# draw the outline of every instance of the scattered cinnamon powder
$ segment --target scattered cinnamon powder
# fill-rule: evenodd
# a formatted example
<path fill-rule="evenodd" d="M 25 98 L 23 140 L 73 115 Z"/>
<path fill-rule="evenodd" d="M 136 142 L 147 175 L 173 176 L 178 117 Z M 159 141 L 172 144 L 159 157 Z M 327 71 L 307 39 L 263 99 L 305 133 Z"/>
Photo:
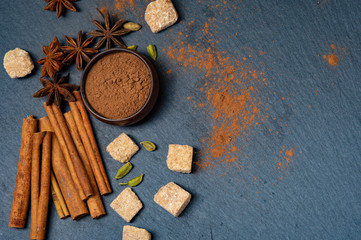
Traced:
<path fill-rule="evenodd" d="M 255 128 L 264 128 L 263 124 L 267 121 L 280 121 L 273 116 L 267 116 L 268 108 L 263 105 L 264 96 L 260 96 L 268 85 L 265 70 L 260 71 L 255 65 L 256 61 L 268 53 L 263 49 L 252 49 L 248 47 L 240 47 L 244 51 L 238 56 L 231 52 L 226 52 L 217 38 L 217 24 L 220 20 L 209 18 L 203 23 L 195 22 L 201 26 L 197 33 L 204 36 L 194 39 L 189 39 L 187 34 L 194 31 L 194 21 L 185 22 L 183 30 L 174 34 L 178 38 L 162 50 L 170 60 L 182 67 L 184 72 L 190 71 L 197 72 L 202 77 L 199 83 L 199 92 L 194 93 L 196 97 L 190 96 L 186 98 L 194 104 L 194 108 L 203 111 L 211 127 L 200 139 L 202 146 L 195 164 L 200 169 L 217 169 L 222 172 L 217 176 L 226 176 L 230 170 L 223 171 L 224 167 L 229 167 L 235 171 L 243 170 L 243 178 L 248 178 L 254 183 L 263 183 L 263 177 L 248 169 L 249 161 L 253 162 L 259 159 L 252 159 L 245 154 L 247 146 L 251 144 Z M 276 165 L 277 172 L 283 172 L 285 166 L 291 164 L 293 156 L 293 148 L 285 149 Z M 279 134 L 278 129 L 267 129 L 268 134 Z M 229 5 L 220 4 L 219 8 L 229 9 Z M 271 155 L 267 160 L 271 161 L 275 157 Z M 229 37 L 237 38 L 237 34 L 233 34 Z M 259 160 L 259 167 L 264 164 Z M 281 165 L 278 171 L 278 163 L 279 161 Z M 267 171 L 271 172 L 275 169 L 269 169 Z M 284 102 L 285 97 L 281 97 Z"/>
<path fill-rule="evenodd" d="M 327 60 L 330 65 L 333 66 L 337 66 L 338 64 L 338 58 L 336 54 L 334 53 L 332 54 L 327 56 Z"/>
<path fill-rule="evenodd" d="M 337 66 L 338 64 L 339 59 L 337 55 L 335 53 L 328 55 L 324 55 L 323 58 L 325 58 L 327 60 L 328 64 L 330 64 L 332 66 Z"/>
<path fill-rule="evenodd" d="M 202 27 L 202 31 L 204 35 L 213 36 L 213 34 L 214 33 L 210 32 L 210 27 L 211 23 L 216 21 L 216 18 L 208 18 L 208 21 L 204 23 L 204 26 Z"/>
<path fill-rule="evenodd" d="M 100 5 L 100 10 L 108 9 L 108 10 L 112 16 L 116 19 L 120 18 L 128 20 L 134 22 L 139 22 L 144 19 L 143 18 L 144 11 L 147 4 L 146 1 L 142 1 L 128 0 L 111 0 L 113 1 L 105 0 L 100 0 L 98 4 Z"/>
<path fill-rule="evenodd" d="M 135 6 L 135 0 L 116 0 L 115 6 L 119 11 L 123 11 L 126 8 L 132 7 L 133 9 Z"/>
<path fill-rule="evenodd" d="M 288 166 L 290 164 L 292 159 L 294 155 L 294 150 L 295 149 L 291 148 L 286 149 L 286 146 L 283 146 L 282 150 L 279 152 L 281 156 L 276 162 L 277 169 L 281 171 L 283 171 L 287 165 Z"/>
<path fill-rule="evenodd" d="M 323 55 L 323 59 L 325 59 L 329 65 L 333 66 L 334 67 L 338 66 L 339 61 L 339 57 L 336 55 L 335 50 L 337 49 L 335 44 L 331 44 L 330 46 L 331 52 L 332 53 Z"/>
<path fill-rule="evenodd" d="M 265 86 L 266 79 L 263 72 L 258 71 L 251 64 L 236 58 L 233 55 L 218 49 L 217 45 L 219 41 L 208 38 L 203 39 L 208 43 L 190 43 L 187 38 L 187 28 L 180 35 L 180 39 L 164 50 L 169 58 L 184 67 L 185 71 L 188 69 L 197 70 L 207 78 L 200 89 L 200 93 L 205 94 L 205 100 L 195 105 L 198 108 L 204 108 L 205 113 L 210 114 L 211 119 L 212 129 L 202 141 L 204 144 L 200 159 L 194 163 L 201 168 L 213 168 L 220 165 L 231 165 L 241 168 L 241 160 L 239 157 L 240 147 L 248 136 L 250 130 L 257 125 L 260 120 L 261 108 L 262 103 L 258 98 L 259 87 Z M 213 36 L 209 23 L 217 20 L 212 18 L 207 21 L 202 29 L 202 33 L 209 37 Z M 202 47 L 209 45 L 207 48 Z M 192 25 L 188 22 L 188 26 Z"/>
<path fill-rule="evenodd" d="M 294 151 L 292 147 L 291 149 L 290 149 L 285 152 L 286 160 L 288 162 L 290 162 L 291 157 L 293 157 L 294 153 Z"/>
<path fill-rule="evenodd" d="M 108 7 L 102 7 L 99 9 L 103 14 L 108 11 Z"/>

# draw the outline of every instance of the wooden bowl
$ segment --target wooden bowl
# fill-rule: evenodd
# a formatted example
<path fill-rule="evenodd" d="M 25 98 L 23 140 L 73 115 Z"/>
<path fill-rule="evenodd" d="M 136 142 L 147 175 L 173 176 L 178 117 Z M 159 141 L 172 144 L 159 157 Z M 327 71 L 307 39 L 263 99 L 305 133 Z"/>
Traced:
<path fill-rule="evenodd" d="M 159 88 L 159 82 L 157 73 L 154 67 L 150 61 L 144 56 L 132 50 L 121 48 L 112 48 L 104 51 L 95 56 L 87 65 L 84 70 L 81 77 L 81 86 L 80 88 L 81 96 L 85 105 L 88 110 L 93 116 L 99 120 L 108 124 L 125 126 L 134 124 L 138 122 L 144 118 L 151 111 L 155 104 L 158 96 Z M 86 96 L 85 89 L 86 82 L 87 76 L 90 70 L 97 61 L 106 56 L 113 53 L 117 53 L 118 52 L 124 52 L 132 54 L 136 56 L 144 63 L 148 70 L 150 74 L 151 80 L 151 86 L 149 94 L 147 99 L 145 103 L 137 112 L 130 116 L 120 119 L 111 119 L 103 116 L 96 111 L 89 103 Z"/>

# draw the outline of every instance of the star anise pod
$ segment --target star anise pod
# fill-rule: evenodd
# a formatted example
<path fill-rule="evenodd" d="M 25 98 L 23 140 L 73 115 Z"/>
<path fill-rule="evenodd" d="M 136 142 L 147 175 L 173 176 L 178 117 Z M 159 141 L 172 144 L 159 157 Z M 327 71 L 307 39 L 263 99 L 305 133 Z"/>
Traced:
<path fill-rule="evenodd" d="M 43 46 L 43 52 L 46 56 L 37 61 L 38 64 L 42 64 L 43 65 L 41 75 L 41 77 L 48 75 L 52 78 L 54 77 L 55 73 L 59 71 L 62 67 L 62 61 L 64 57 L 64 55 L 61 49 L 60 44 L 56 36 L 55 36 L 53 40 L 49 46 Z"/>
<path fill-rule="evenodd" d="M 112 47 L 112 42 L 116 45 L 124 47 L 126 47 L 121 39 L 116 37 L 118 37 L 124 35 L 132 31 L 130 30 L 122 28 L 121 28 L 125 22 L 124 18 L 119 20 L 111 27 L 111 23 L 109 14 L 106 10 L 104 14 L 97 8 L 98 12 L 100 13 L 104 20 L 105 28 L 101 22 L 95 20 L 91 20 L 91 22 L 100 30 L 96 30 L 92 31 L 88 34 L 94 37 L 102 37 L 100 41 L 96 44 L 95 49 L 99 49 L 104 43 L 106 40 L 106 48 L 108 49 Z"/>
<path fill-rule="evenodd" d="M 73 95 L 72 93 L 73 91 L 78 89 L 78 86 L 76 85 L 71 84 L 67 83 L 69 79 L 69 74 L 68 74 L 64 77 L 59 78 L 59 74 L 56 74 L 53 79 L 53 81 L 50 80 L 45 78 L 40 78 L 40 82 L 42 83 L 43 87 L 33 94 L 33 97 L 38 98 L 39 98 L 43 97 L 47 95 L 46 105 L 50 105 L 54 103 L 58 106 L 60 106 L 61 100 L 64 99 L 67 101 L 76 101 L 76 99 Z"/>
<path fill-rule="evenodd" d="M 55 11 L 56 11 L 57 15 L 57 19 L 58 18 L 64 14 L 65 10 L 65 8 L 69 10 L 74 12 L 77 11 L 77 10 L 73 3 L 71 2 L 75 2 L 78 0 L 43 0 L 48 3 L 47 6 L 44 7 L 44 10 Z"/>
<path fill-rule="evenodd" d="M 98 52 L 96 49 L 89 48 L 85 48 L 90 44 L 91 44 L 95 37 L 91 37 L 82 42 L 82 31 L 79 31 L 78 36 L 76 42 L 71 38 L 65 35 L 66 40 L 68 44 L 68 46 L 62 46 L 61 48 L 67 55 L 62 62 L 66 64 L 72 62 L 75 58 L 76 60 L 76 65 L 79 72 L 82 68 L 83 60 L 87 63 L 90 61 L 90 57 Z"/>

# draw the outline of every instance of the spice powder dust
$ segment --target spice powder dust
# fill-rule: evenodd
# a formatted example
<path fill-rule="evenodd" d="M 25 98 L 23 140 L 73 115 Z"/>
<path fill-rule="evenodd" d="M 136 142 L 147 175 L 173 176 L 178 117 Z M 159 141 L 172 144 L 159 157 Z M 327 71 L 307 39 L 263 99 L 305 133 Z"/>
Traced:
<path fill-rule="evenodd" d="M 141 59 L 130 53 L 122 52 L 118 52 L 107 55 L 100 59 L 93 65 L 86 78 L 85 91 L 87 100 L 94 110 L 104 117 L 112 119 L 120 119 L 128 117 L 139 111 L 146 102 L 150 93 L 151 83 L 151 77 L 148 69 Z"/>

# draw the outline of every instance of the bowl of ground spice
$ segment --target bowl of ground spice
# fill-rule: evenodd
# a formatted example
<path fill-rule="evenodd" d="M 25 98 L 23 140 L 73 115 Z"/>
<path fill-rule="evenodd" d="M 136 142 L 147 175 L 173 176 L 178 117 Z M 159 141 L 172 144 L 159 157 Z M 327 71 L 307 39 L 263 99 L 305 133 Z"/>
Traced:
<path fill-rule="evenodd" d="M 102 52 L 92 59 L 86 67 L 82 75 L 81 88 L 81 94 L 85 105 L 92 115 L 101 121 L 109 124 L 126 126 L 133 124 L 143 119 L 151 110 L 155 104 L 158 95 L 159 87 L 158 77 L 154 67 L 150 61 L 142 55 L 132 50 L 120 48 L 114 48 Z"/>

